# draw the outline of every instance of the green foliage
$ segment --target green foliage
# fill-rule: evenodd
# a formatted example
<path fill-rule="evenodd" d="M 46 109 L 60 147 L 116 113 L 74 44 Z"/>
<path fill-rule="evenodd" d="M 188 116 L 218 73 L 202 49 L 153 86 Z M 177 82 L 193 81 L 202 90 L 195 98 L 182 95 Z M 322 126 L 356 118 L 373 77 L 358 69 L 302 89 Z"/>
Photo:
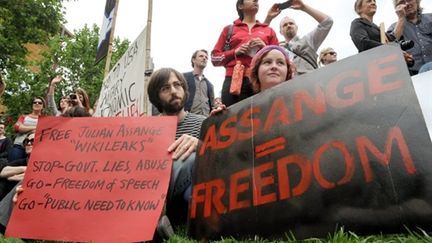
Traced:
<path fill-rule="evenodd" d="M 17 65 L 22 66 L 26 64 L 25 57 L 27 51 L 23 45 L 26 43 L 45 43 L 49 37 L 58 33 L 64 20 L 62 10 L 62 3 L 58 0 L 0 0 L 0 70 L 5 70 L 9 73 L 11 69 L 15 69 Z"/>
<path fill-rule="evenodd" d="M 64 79 L 56 88 L 56 101 L 62 96 L 70 93 L 77 87 L 83 88 L 89 94 L 91 105 L 95 102 L 98 97 L 103 79 L 103 74 L 105 66 L 104 60 L 95 65 L 95 58 L 99 35 L 99 29 L 95 24 L 91 29 L 86 26 L 82 29 L 77 31 L 72 37 L 63 36 L 56 34 L 45 42 L 47 49 L 43 54 L 44 58 L 40 61 L 26 65 L 17 65 L 13 68 L 7 69 L 5 79 L 7 84 L 6 91 L 2 98 L 3 104 L 9 108 L 6 117 L 2 117 L 6 121 L 8 134 L 11 130 L 11 126 L 16 120 L 19 115 L 31 112 L 31 102 L 33 97 L 38 96 L 45 97 L 47 92 L 50 80 L 56 75 L 62 75 Z M 113 42 L 113 52 L 111 62 L 112 66 L 118 61 L 129 46 L 129 41 L 116 38 Z M 29 66 L 38 67 L 40 71 L 36 73 L 30 71 Z"/>
<path fill-rule="evenodd" d="M 90 29 L 86 26 L 82 29 L 77 31 L 72 38 L 56 36 L 48 42 L 49 49 L 44 53 L 45 59 L 39 64 L 41 71 L 37 78 L 38 82 L 45 83 L 45 87 L 48 87 L 48 80 L 56 74 L 62 75 L 64 79 L 56 89 L 56 101 L 63 95 L 67 95 L 78 87 L 83 88 L 89 95 L 92 105 L 98 97 L 103 79 L 105 63 L 106 62 L 102 61 L 95 65 L 95 58 L 99 35 L 99 28 L 95 25 Z M 130 41 L 126 40 L 121 41 L 118 37 L 113 40 L 113 51 L 111 63 L 114 64 L 118 61 L 127 49 Z"/>

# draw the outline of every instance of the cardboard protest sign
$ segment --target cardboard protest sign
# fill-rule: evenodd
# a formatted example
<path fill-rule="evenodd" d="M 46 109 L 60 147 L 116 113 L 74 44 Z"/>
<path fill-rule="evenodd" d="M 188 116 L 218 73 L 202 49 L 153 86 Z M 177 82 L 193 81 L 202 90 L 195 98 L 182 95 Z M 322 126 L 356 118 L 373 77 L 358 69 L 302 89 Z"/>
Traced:
<path fill-rule="evenodd" d="M 189 212 L 188 234 L 197 239 L 211 239 L 223 236 L 248 237 L 258 235 L 268 238 L 282 238 L 291 231 L 297 239 L 326 236 L 340 226 L 360 234 L 403 231 L 406 227 L 431 229 L 432 175 L 432 147 L 420 108 L 400 50 L 395 47 L 385 46 L 362 53 L 301 76 L 242 101 L 231 107 L 221 115 L 206 120 L 201 131 L 201 143 L 197 150 L 196 168 Z"/>
<path fill-rule="evenodd" d="M 103 82 L 94 116 L 101 117 L 110 117 L 114 116 L 131 117 L 142 116 L 148 113 L 144 110 L 145 102 L 149 103 L 146 98 L 144 82 L 145 78 L 145 68 L 146 32 L 146 27 L 132 44 L 131 43 L 128 49 L 122 57 L 111 70 Z"/>
<path fill-rule="evenodd" d="M 432 71 L 428 71 L 420 74 L 418 74 L 412 77 L 412 79 L 415 91 L 418 98 L 421 109 L 428 129 L 429 135 L 431 135 L 432 129 L 432 100 L 430 99 L 430 95 L 432 92 L 432 88 L 431 84 L 432 78 Z"/>
<path fill-rule="evenodd" d="M 23 183 L 24 190 L 14 208 L 12 217 L 7 227 L 6 235 L 21 238 L 64 241 L 97 242 L 133 242 L 151 240 L 163 207 L 170 179 L 172 163 L 171 155 L 167 153 L 167 148 L 175 140 L 176 117 L 116 118 L 65 118 L 43 117 L 39 119 L 34 146 Z"/>

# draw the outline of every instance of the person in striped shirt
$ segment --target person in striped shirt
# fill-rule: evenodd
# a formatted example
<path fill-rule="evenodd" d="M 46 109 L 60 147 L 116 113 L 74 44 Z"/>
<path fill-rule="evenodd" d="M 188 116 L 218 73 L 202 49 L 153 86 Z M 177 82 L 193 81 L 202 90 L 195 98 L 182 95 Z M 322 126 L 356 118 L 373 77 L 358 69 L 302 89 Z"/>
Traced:
<path fill-rule="evenodd" d="M 174 234 L 171 226 L 170 221 L 174 224 L 186 224 L 188 204 L 191 195 L 192 171 L 195 160 L 195 153 L 198 143 L 202 122 L 207 118 L 204 116 L 187 112 L 184 108 L 186 102 L 189 94 L 187 83 L 183 75 L 173 68 L 161 68 L 153 73 L 150 78 L 147 91 L 151 103 L 157 108 L 161 115 L 166 116 L 177 116 L 178 121 L 175 142 L 168 147 L 168 151 L 172 154 L 173 166 L 166 204 L 166 214 L 161 217 L 156 232 L 159 237 L 166 239 Z"/>

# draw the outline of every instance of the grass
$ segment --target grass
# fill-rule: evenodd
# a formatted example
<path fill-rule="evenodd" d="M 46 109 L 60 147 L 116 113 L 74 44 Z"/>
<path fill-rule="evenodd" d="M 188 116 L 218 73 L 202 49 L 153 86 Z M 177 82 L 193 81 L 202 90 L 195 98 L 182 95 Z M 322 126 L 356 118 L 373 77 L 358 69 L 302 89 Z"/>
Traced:
<path fill-rule="evenodd" d="M 343 228 L 340 228 L 339 230 L 324 239 L 312 238 L 300 241 L 296 239 L 293 235 L 288 233 L 285 239 L 274 241 L 263 239 L 237 240 L 233 238 L 223 238 L 217 241 L 212 241 L 215 243 L 279 243 L 285 242 L 290 243 L 298 242 L 311 243 L 417 243 L 432 242 L 432 237 L 427 232 L 420 230 L 419 232 L 415 232 L 408 230 L 406 234 L 384 235 L 359 236 L 352 232 L 345 232 Z M 167 243 L 198 243 L 198 241 L 187 238 L 186 236 L 185 230 L 180 229 L 177 235 L 171 238 Z M 21 239 L 6 238 L 0 238 L 0 242 L 11 243 L 24 243 Z M 26 242 L 43 243 L 49 241 L 26 241 Z"/>
<path fill-rule="evenodd" d="M 432 237 L 427 232 L 420 230 L 419 232 L 415 232 L 408 230 L 406 234 L 383 235 L 359 236 L 352 232 L 345 232 L 343 228 L 340 228 L 339 230 L 324 239 L 312 238 L 304 240 L 297 240 L 291 233 L 287 233 L 284 239 L 274 241 L 265 239 L 257 239 L 241 240 L 237 240 L 233 238 L 224 238 L 217 241 L 212 241 L 215 243 L 279 243 L 285 242 L 290 243 L 298 242 L 311 243 L 417 243 L 432 242 Z M 190 239 L 185 236 L 185 231 L 180 230 L 179 234 L 169 240 L 168 243 L 198 243 L 198 241 Z"/>

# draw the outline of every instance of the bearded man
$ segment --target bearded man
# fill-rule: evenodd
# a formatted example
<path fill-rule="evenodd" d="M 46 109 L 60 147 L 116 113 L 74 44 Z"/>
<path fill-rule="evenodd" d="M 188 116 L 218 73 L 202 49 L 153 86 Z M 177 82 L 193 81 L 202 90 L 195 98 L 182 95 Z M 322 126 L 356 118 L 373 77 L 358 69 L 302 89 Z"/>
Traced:
<path fill-rule="evenodd" d="M 207 117 L 185 111 L 184 107 L 189 95 L 187 83 L 183 75 L 174 69 L 170 68 L 161 68 L 153 73 L 150 78 L 147 91 L 150 101 L 158 110 L 162 116 L 176 116 L 177 120 L 176 141 L 168 147 L 168 152 L 172 153 L 172 158 L 174 161 L 166 205 L 166 215 L 163 215 L 158 225 L 157 232 L 161 238 L 166 239 L 173 235 L 173 232 L 170 223 L 177 224 L 186 224 L 188 204 L 191 195 L 192 171 L 195 160 L 195 153 L 198 143 L 202 123 Z"/>

